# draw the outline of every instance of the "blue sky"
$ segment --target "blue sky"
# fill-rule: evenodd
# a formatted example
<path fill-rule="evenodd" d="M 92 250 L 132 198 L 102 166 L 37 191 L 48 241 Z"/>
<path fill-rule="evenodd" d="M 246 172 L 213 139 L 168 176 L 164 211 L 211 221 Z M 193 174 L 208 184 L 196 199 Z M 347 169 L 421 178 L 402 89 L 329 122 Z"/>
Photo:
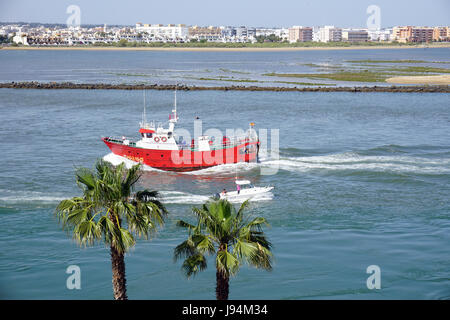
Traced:
<path fill-rule="evenodd" d="M 450 25 L 450 0 L 315 0 L 161 0 L 108 0 L 0 0 L 0 22 L 22 21 L 31 22 L 65 23 L 68 16 L 65 9 L 70 5 L 78 5 L 81 10 L 81 24 L 118 24 L 131 25 L 137 22 L 150 23 L 182 23 L 190 25 L 244 25 L 253 26 L 334 25 L 344 27 L 365 27 L 368 16 L 366 10 L 369 5 L 378 5 L 381 10 L 381 27 L 388 27 L 396 25 Z"/>

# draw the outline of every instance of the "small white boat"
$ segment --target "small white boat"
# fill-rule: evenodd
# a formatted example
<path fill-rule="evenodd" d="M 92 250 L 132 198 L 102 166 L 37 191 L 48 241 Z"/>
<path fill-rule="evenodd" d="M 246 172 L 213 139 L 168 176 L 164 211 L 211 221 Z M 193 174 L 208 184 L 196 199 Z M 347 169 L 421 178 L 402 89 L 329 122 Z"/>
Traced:
<path fill-rule="evenodd" d="M 259 187 L 254 186 L 249 180 L 236 180 L 235 182 L 239 191 L 222 191 L 219 195 L 219 193 L 215 194 L 214 199 L 225 199 L 232 202 L 242 202 L 251 199 L 266 195 L 272 195 L 270 191 L 275 188 L 273 186 Z"/>

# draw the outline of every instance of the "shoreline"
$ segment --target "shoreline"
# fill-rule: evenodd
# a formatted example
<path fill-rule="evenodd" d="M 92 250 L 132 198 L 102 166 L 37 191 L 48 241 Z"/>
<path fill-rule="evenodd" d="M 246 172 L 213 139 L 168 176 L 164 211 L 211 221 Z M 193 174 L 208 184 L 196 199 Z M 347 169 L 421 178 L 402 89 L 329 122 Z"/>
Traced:
<path fill-rule="evenodd" d="M 444 43 L 446 44 L 412 45 L 390 45 L 368 46 L 352 46 L 342 47 L 338 46 L 296 47 L 144 47 L 116 47 L 112 46 L 108 47 L 82 46 L 77 47 L 71 46 L 37 47 L 32 46 L 10 47 L 0 47 L 0 50 L 45 50 L 64 50 L 97 51 L 180 51 L 215 52 L 241 52 L 288 51 L 335 50 L 358 50 L 381 49 L 415 49 L 438 48 L 450 48 L 450 43 Z"/>
<path fill-rule="evenodd" d="M 250 86 L 217 86 L 213 87 L 199 86 L 175 85 L 161 85 L 155 84 L 149 85 L 121 84 L 83 83 L 79 84 L 68 82 L 52 82 L 48 83 L 32 82 L 11 82 L 7 83 L 0 83 L 0 88 L 19 89 L 41 89 L 52 90 L 65 89 L 88 90 L 162 90 L 201 91 L 261 91 L 284 92 L 392 92 L 415 93 L 450 93 L 450 85 L 396 86 L 378 86 L 330 87 L 272 87 Z"/>

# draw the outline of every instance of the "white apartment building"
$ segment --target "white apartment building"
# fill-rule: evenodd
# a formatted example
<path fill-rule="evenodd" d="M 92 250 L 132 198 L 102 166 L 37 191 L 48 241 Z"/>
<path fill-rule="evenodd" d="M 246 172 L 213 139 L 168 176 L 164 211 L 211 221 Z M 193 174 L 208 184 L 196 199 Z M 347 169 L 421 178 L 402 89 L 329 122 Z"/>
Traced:
<path fill-rule="evenodd" d="M 389 41 L 391 37 L 392 31 L 392 29 L 371 30 L 370 30 L 369 28 L 368 32 L 368 36 L 370 41 Z"/>
<path fill-rule="evenodd" d="M 25 33 L 21 32 L 17 33 L 13 38 L 13 42 L 17 44 L 29 45 L 27 41 L 27 37 Z"/>
<path fill-rule="evenodd" d="M 173 25 L 175 24 L 169 24 L 165 26 L 161 24 L 148 24 L 136 23 L 136 32 L 140 33 L 144 32 L 149 34 L 153 38 L 163 40 L 186 40 L 189 34 L 189 30 L 187 26 L 183 24 Z"/>
<path fill-rule="evenodd" d="M 342 29 L 334 27 L 335 26 L 324 26 L 319 29 L 319 34 L 318 34 L 320 43 L 321 42 L 335 42 L 342 41 Z"/>

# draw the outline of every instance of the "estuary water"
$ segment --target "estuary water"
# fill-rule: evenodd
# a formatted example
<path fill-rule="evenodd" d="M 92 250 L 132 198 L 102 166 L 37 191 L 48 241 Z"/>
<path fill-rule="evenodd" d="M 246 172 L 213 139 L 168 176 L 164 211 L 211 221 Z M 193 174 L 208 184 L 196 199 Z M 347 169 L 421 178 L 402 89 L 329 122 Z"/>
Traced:
<path fill-rule="evenodd" d="M 385 73 L 395 75 L 421 75 L 408 67 L 430 67 L 436 70 L 450 67 L 450 48 L 427 48 L 405 49 L 397 49 L 283 51 L 279 52 L 195 52 L 153 51 L 80 51 L 76 50 L 32 51 L 0 51 L 0 82 L 21 81 L 57 82 L 64 81 L 79 83 L 148 84 L 182 84 L 200 86 L 216 86 L 247 85 L 292 87 L 317 86 L 392 85 L 384 82 L 350 82 L 310 78 L 307 74 L 322 73 L 330 73 L 340 71 Z M 275 76 L 272 74 L 304 74 L 306 77 L 287 77 Z"/>
<path fill-rule="evenodd" d="M 253 203 L 248 214 L 266 217 L 270 225 L 266 232 L 274 247 L 274 270 L 268 272 L 244 266 L 230 284 L 230 299 L 450 299 L 450 95 L 430 93 L 334 93 L 197 91 L 178 92 L 179 126 L 191 130 L 196 115 L 203 121 L 203 129 L 247 128 L 250 121 L 256 122 L 256 129 L 278 129 L 280 145 L 278 153 L 264 155 L 260 164 L 242 164 L 221 166 L 190 173 L 170 173 L 146 168 L 138 188 L 159 189 L 170 213 L 164 228 L 150 241 L 141 240 L 126 257 L 128 293 L 130 299 L 215 299 L 215 279 L 214 260 L 209 260 L 208 270 L 187 281 L 180 272 L 181 262 L 173 263 L 172 256 L 174 247 L 185 239 L 186 233 L 175 226 L 176 219 L 195 221 L 190 209 L 222 189 L 233 190 L 235 177 L 252 180 L 256 185 L 275 185 L 273 196 Z M 0 299 L 112 299 L 110 255 L 103 245 L 81 249 L 57 223 L 53 211 L 60 200 L 81 194 L 74 181 L 74 168 L 79 166 L 92 167 L 99 157 L 117 163 L 123 160 L 111 154 L 101 140 L 101 136 L 136 136 L 142 110 L 142 91 L 96 90 L 44 90 L 0 89 L 0 143 L 2 147 L 0 174 L 0 244 Z M 166 91 L 147 91 L 148 118 L 166 122 L 173 102 L 173 93 Z M 81 290 L 68 290 L 66 268 L 77 264 L 81 270 Z M 366 268 L 375 264 L 381 269 L 381 289 L 368 289 Z M 124 62 L 136 53 L 120 52 Z M 37 71 L 26 79 L 39 80 L 42 75 Z M 263 169 L 271 169 L 275 174 L 262 175 Z M 2 81 L 16 80 L 2 73 Z M 85 52 L 83 58 L 89 62 L 91 52 Z M 408 55 L 413 56 L 421 51 L 409 50 Z M 35 56 L 33 61 L 39 67 L 40 59 Z M 272 60 L 283 59 L 273 53 Z"/>

